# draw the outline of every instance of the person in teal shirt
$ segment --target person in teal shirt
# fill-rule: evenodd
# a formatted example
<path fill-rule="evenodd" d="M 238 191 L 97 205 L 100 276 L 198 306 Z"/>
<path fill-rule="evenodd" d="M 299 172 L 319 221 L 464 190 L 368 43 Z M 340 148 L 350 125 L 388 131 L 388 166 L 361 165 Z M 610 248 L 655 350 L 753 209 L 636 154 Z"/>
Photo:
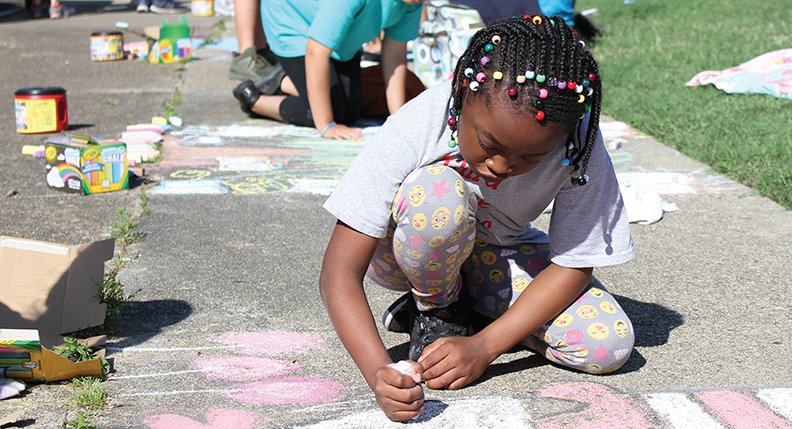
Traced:
<path fill-rule="evenodd" d="M 315 127 L 322 137 L 340 139 L 362 139 L 361 130 L 350 127 L 360 116 L 362 102 L 360 71 L 360 57 L 363 44 L 377 37 L 383 30 L 382 65 L 388 109 L 392 114 L 406 102 L 406 43 L 418 35 L 422 7 L 420 0 L 262 0 L 262 23 L 271 50 L 276 56 L 285 73 L 263 82 L 246 81 L 235 88 L 234 94 L 245 112 L 294 124 Z"/>

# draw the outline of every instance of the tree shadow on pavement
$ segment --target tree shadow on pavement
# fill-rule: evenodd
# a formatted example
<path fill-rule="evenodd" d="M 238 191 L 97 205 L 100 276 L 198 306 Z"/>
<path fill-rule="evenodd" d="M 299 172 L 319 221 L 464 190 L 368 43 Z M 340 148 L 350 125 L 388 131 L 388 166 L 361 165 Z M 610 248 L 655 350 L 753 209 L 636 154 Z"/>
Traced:
<path fill-rule="evenodd" d="M 118 317 L 119 330 L 124 339 L 113 343 L 113 348 L 122 348 L 131 347 L 146 341 L 162 332 L 164 328 L 175 324 L 187 318 L 193 311 L 191 306 L 187 301 L 166 299 L 164 300 L 140 301 L 130 302 L 122 308 Z"/>

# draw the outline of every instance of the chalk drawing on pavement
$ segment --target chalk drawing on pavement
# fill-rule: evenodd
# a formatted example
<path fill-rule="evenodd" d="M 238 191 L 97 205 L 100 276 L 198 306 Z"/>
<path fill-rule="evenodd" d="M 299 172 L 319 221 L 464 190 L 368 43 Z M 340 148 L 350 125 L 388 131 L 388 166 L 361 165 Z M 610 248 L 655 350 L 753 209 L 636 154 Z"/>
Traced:
<path fill-rule="evenodd" d="M 792 388 L 769 388 L 756 391 L 706 390 L 691 392 L 625 393 L 599 383 L 584 382 L 552 385 L 530 394 L 510 396 L 486 396 L 438 400 L 428 398 L 424 415 L 413 421 L 416 428 L 491 428 L 510 427 L 548 429 L 568 428 L 591 429 L 651 429 L 655 428 L 686 429 L 742 429 L 767 428 L 792 429 L 792 423 L 786 413 L 792 412 Z M 324 420 L 300 427 L 305 429 L 334 428 L 403 428 L 404 424 L 391 422 L 379 409 L 373 408 L 341 417 Z M 330 415 L 343 414 L 357 401 L 347 401 L 305 408 L 299 412 Z M 561 408 L 569 411 L 559 413 L 557 405 L 565 403 L 569 405 Z"/>
<path fill-rule="evenodd" d="M 148 169 L 149 174 L 160 183 L 151 193 L 162 195 L 206 194 L 213 195 L 225 194 L 252 195 L 291 192 L 329 195 L 358 152 L 362 149 L 364 142 L 327 140 L 319 138 L 314 129 L 266 122 L 254 124 L 233 124 L 229 126 L 189 126 L 167 137 L 162 145 L 162 159 Z M 365 128 L 365 135 L 371 135 L 378 127 Z"/>

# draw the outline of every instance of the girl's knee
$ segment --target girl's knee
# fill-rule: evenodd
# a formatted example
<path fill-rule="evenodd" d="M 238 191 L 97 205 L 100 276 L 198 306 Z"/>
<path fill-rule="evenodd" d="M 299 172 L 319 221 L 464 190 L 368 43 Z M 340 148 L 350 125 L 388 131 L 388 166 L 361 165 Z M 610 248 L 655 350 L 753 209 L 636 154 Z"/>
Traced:
<path fill-rule="evenodd" d="M 635 337 L 632 326 L 626 315 L 622 313 L 613 318 L 601 318 L 579 329 L 570 329 L 562 334 L 556 331 L 557 339 L 546 332 L 544 342 L 548 345 L 543 354 L 551 361 L 589 374 L 600 375 L 608 374 L 616 371 L 624 365 L 632 353 Z"/>

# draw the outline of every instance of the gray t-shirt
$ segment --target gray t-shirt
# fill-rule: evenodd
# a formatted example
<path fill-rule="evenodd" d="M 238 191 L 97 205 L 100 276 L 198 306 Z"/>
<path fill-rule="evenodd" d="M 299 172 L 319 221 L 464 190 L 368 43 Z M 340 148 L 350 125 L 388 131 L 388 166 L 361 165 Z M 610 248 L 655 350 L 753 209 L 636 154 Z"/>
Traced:
<path fill-rule="evenodd" d="M 463 160 L 457 148 L 450 148 L 447 144 L 451 137 L 447 122 L 451 89 L 450 83 L 436 86 L 425 91 L 389 118 L 374 138 L 361 151 L 324 205 L 325 209 L 352 228 L 369 236 L 381 238 L 386 235 L 390 219 L 391 202 L 404 178 L 415 169 L 434 164 L 448 165 L 459 173 L 478 197 L 477 236 L 490 243 L 505 246 L 522 243 L 550 242 L 550 259 L 558 265 L 575 268 L 614 265 L 629 261 L 635 254 L 630 235 L 629 225 L 611 160 L 599 135 L 588 164 L 589 183 L 582 187 L 570 184 L 569 168 L 559 166 L 565 152 L 562 145 L 547 155 L 539 165 L 527 173 L 507 178 L 497 184 L 485 183 Z M 554 199 L 548 235 L 530 225 Z"/>

